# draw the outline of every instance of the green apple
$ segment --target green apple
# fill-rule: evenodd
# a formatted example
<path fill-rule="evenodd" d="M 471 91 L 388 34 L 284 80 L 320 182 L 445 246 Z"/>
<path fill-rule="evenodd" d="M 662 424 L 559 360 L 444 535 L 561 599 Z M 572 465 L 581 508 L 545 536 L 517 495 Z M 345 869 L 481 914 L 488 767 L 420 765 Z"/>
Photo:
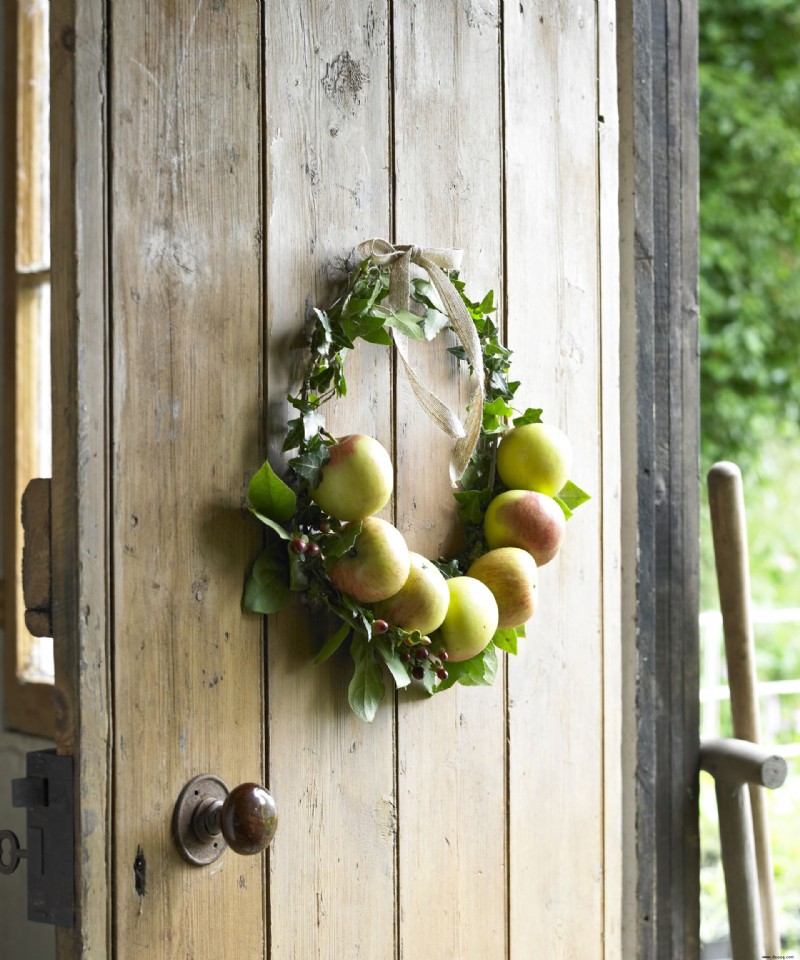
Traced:
<path fill-rule="evenodd" d="M 457 662 L 469 659 L 482 651 L 492 638 L 498 626 L 498 606 L 490 589 L 481 581 L 469 576 L 451 578 L 446 581 L 450 596 L 448 609 L 437 635 L 447 651 L 449 660 Z"/>
<path fill-rule="evenodd" d="M 372 603 L 391 597 L 399 591 L 408 578 L 410 567 L 409 551 L 402 535 L 393 525 L 378 517 L 367 517 L 362 522 L 362 529 L 352 549 L 336 561 L 329 570 L 329 576 L 334 585 L 345 594 L 362 603 Z"/>
<path fill-rule="evenodd" d="M 484 531 L 489 548 L 517 547 L 530 553 L 538 566 L 542 566 L 551 560 L 559 550 L 565 534 L 566 524 L 562 509 L 552 498 L 539 492 L 515 489 L 504 492 L 491 501 L 484 516 Z"/>
<path fill-rule="evenodd" d="M 450 599 L 447 582 L 435 565 L 425 557 L 415 552 L 410 552 L 410 570 L 406 582 L 396 594 L 379 603 L 373 608 L 376 616 L 390 624 L 410 631 L 417 630 L 424 634 L 429 634 L 440 626 L 446 615 Z"/>
<path fill-rule="evenodd" d="M 478 579 L 490 589 L 497 603 L 499 614 L 499 629 L 509 629 L 521 626 L 529 620 L 536 609 L 537 597 L 537 565 L 531 554 L 517 547 L 503 547 L 491 550 L 474 561 L 466 575 Z"/>
<path fill-rule="evenodd" d="M 543 423 L 535 423 L 512 428 L 503 437 L 497 449 L 497 470 L 504 484 L 511 489 L 532 490 L 551 496 L 557 495 L 569 478 L 573 456 L 571 443 L 566 435 L 557 427 Z"/>
<path fill-rule="evenodd" d="M 344 521 L 358 521 L 379 511 L 387 504 L 393 488 L 393 467 L 388 453 L 378 441 L 367 435 L 355 434 L 343 437 L 329 447 L 330 459 L 322 469 L 320 484 L 311 490 L 312 499 L 328 515 Z"/>

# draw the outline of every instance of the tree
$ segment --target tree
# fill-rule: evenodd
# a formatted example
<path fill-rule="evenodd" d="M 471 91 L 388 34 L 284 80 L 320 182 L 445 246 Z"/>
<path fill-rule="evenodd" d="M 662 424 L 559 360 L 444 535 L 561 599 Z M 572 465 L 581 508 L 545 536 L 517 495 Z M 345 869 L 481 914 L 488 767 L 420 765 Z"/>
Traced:
<path fill-rule="evenodd" d="M 744 466 L 757 466 L 760 438 L 796 431 L 800 417 L 800 65 L 800 10 L 795 0 L 703 0 L 700 5 L 701 321 L 701 403 L 703 459 L 706 465 L 717 459 L 735 459 Z"/>

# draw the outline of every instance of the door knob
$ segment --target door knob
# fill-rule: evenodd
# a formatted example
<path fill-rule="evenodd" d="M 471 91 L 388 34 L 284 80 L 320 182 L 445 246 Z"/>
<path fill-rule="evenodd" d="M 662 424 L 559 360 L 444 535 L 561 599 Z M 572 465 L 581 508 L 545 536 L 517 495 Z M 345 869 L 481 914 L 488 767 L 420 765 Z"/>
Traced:
<path fill-rule="evenodd" d="M 254 783 L 244 783 L 230 790 L 222 779 L 213 775 L 201 775 L 190 780 L 181 791 L 173 812 L 172 829 L 174 841 L 182 857 L 193 865 L 206 865 L 213 862 L 229 847 L 238 854 L 253 855 L 265 850 L 273 838 L 277 828 L 277 812 L 274 798 L 264 787 Z"/>

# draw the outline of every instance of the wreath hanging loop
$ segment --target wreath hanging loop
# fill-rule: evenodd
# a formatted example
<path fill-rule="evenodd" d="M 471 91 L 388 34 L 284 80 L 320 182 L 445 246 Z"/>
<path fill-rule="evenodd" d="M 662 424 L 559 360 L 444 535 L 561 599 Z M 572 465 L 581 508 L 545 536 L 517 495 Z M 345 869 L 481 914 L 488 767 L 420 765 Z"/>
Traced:
<path fill-rule="evenodd" d="M 314 323 L 309 335 L 309 364 L 299 392 L 286 398 L 297 415 L 288 421 L 284 451 L 295 450 L 284 482 L 266 461 L 248 484 L 248 508 L 267 527 L 267 542 L 245 583 L 243 608 L 267 615 L 283 609 L 296 591 L 305 604 L 328 611 L 340 624 L 313 661 L 320 665 L 348 642 L 355 670 L 348 689 L 349 705 L 360 718 L 371 722 L 385 693 L 386 674 L 399 690 L 417 680 L 432 695 L 459 683 L 468 686 L 492 684 L 498 670 L 498 650 L 513 654 L 537 603 L 537 566 L 551 561 L 561 545 L 567 518 L 589 496 L 568 479 L 572 454 L 568 439 L 558 428 L 542 423 L 541 408 L 516 409 L 512 404 L 520 383 L 510 379 L 510 350 L 500 342 L 492 291 L 479 301 L 470 301 L 458 273 L 461 251 L 393 245 L 379 238 L 359 245 L 360 261 L 349 271 L 344 289 L 326 309 L 314 308 Z M 392 494 L 393 470 L 388 452 L 373 438 L 355 434 L 337 440 L 326 431 L 321 410 L 329 400 L 347 395 L 344 360 L 358 339 L 397 348 L 418 403 L 454 443 L 449 472 L 464 529 L 464 547 L 457 557 L 433 561 L 413 552 L 414 530 L 404 535 L 377 516 Z M 433 340 L 446 328 L 454 333 L 459 343 L 446 349 L 468 368 L 473 388 L 464 422 L 423 383 L 407 358 L 406 338 Z M 412 264 L 419 266 L 427 278 L 412 277 Z"/>
<path fill-rule="evenodd" d="M 457 271 L 462 259 L 462 251 L 442 248 L 421 248 L 414 245 L 395 246 L 381 238 L 360 243 L 358 252 L 363 259 L 370 258 L 380 267 L 388 267 L 389 286 L 386 304 L 389 309 L 410 311 L 412 286 L 411 263 L 421 267 L 428 275 L 450 320 L 451 327 L 465 352 L 472 376 L 472 391 L 466 418 L 463 426 L 460 419 L 437 395 L 427 388 L 410 363 L 404 336 L 392 327 L 391 334 L 417 401 L 434 423 L 455 442 L 450 461 L 450 478 L 454 485 L 461 479 L 475 449 L 480 435 L 484 394 L 484 371 L 481 347 L 476 328 L 463 300 L 445 271 Z"/>

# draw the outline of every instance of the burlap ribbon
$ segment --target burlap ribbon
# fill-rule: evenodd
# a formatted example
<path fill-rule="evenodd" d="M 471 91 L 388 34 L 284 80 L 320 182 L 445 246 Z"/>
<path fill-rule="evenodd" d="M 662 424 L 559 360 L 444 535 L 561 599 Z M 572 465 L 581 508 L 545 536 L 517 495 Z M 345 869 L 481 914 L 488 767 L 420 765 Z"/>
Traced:
<path fill-rule="evenodd" d="M 461 251 L 448 249 L 422 248 L 411 245 L 393 245 L 382 239 L 372 239 L 359 244 L 358 253 L 361 258 L 371 257 L 378 265 L 389 267 L 389 293 L 383 305 L 395 311 L 410 308 L 410 268 L 412 263 L 422 268 L 428 275 L 450 320 L 453 329 L 468 358 L 473 374 L 472 391 L 466 418 L 463 426 L 459 417 L 434 393 L 426 387 L 408 360 L 406 337 L 392 327 L 391 333 L 416 399 L 425 412 L 441 430 L 455 441 L 450 463 L 451 482 L 456 483 L 462 476 L 478 441 L 482 422 L 484 394 L 484 373 L 482 351 L 475 326 L 459 294 L 445 272 L 460 267 Z"/>

